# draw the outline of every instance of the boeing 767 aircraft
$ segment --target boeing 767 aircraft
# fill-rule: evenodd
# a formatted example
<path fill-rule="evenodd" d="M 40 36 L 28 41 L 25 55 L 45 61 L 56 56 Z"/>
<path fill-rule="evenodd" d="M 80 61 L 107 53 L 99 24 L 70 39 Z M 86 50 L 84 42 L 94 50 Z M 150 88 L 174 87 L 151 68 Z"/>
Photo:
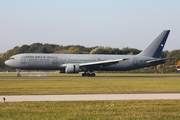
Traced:
<path fill-rule="evenodd" d="M 68 73 L 77 73 L 82 72 L 82 76 L 95 76 L 94 70 L 95 71 L 124 71 L 136 69 L 145 67 L 154 66 L 160 64 L 162 64 L 166 62 L 167 58 L 160 58 L 160 56 L 165 45 L 167 38 L 169 34 L 170 30 L 164 30 L 147 48 L 140 53 L 136 55 L 108 55 L 86 54 L 33 54 L 27 53 L 19 54 L 12 56 L 9 60 L 5 61 L 5 64 L 14 68 L 18 69 L 18 73 L 17 76 L 20 77 L 21 75 L 19 70 L 21 69 L 30 70 L 60 70 L 61 72 Z"/>

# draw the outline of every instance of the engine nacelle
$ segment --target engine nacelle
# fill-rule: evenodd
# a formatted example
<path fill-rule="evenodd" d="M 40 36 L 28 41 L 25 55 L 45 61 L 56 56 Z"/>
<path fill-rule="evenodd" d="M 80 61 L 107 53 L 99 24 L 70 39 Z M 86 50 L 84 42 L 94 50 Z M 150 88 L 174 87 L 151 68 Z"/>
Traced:
<path fill-rule="evenodd" d="M 65 70 L 66 73 L 79 73 L 80 71 L 80 69 L 78 65 L 71 64 L 67 64 Z"/>

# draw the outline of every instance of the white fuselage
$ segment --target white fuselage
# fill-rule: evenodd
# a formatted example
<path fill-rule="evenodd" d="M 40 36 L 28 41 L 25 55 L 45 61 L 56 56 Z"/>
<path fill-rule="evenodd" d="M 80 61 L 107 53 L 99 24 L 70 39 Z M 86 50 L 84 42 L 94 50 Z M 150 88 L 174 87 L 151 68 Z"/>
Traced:
<path fill-rule="evenodd" d="M 130 70 L 144 67 L 151 66 L 153 65 L 145 62 L 151 60 L 155 59 L 154 58 L 135 55 L 100 55 L 80 54 L 18 54 L 13 56 L 10 59 L 5 62 L 8 65 L 14 68 L 20 69 L 33 70 L 64 70 L 67 63 L 68 64 L 73 64 L 78 65 L 81 63 L 85 63 L 101 61 L 117 59 L 125 58 L 129 58 L 128 60 L 122 61 L 116 64 L 114 64 L 106 66 L 98 67 L 97 70 L 95 66 L 94 70 L 109 71 L 115 71 Z"/>

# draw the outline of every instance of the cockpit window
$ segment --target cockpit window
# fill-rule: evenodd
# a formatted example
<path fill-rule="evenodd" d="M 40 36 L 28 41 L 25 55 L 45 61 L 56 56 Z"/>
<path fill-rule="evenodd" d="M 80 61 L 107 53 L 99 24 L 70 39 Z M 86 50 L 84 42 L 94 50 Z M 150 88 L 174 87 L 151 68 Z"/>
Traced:
<path fill-rule="evenodd" d="M 10 60 L 14 60 L 16 58 L 11 57 Z"/>

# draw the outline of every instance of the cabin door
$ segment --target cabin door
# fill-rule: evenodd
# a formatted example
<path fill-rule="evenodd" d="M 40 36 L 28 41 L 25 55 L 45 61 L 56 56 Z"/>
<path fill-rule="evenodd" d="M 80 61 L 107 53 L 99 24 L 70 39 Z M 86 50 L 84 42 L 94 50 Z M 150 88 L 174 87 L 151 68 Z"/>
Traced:
<path fill-rule="evenodd" d="M 21 56 L 21 64 L 26 64 L 26 59 L 24 55 L 22 58 Z"/>
<path fill-rule="evenodd" d="M 133 60 L 133 64 L 136 65 L 138 64 L 137 58 L 134 58 Z"/>

